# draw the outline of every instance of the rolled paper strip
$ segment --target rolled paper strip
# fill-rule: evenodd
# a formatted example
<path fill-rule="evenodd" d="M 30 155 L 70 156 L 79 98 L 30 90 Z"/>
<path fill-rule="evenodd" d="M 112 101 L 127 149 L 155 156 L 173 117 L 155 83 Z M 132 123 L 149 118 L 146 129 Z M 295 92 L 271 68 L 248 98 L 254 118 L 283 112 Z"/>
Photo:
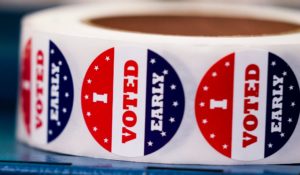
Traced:
<path fill-rule="evenodd" d="M 113 3 L 69 6 L 51 9 L 27 16 L 22 23 L 20 82 L 17 135 L 19 140 L 37 148 L 60 153 L 109 159 L 130 161 L 181 164 L 253 164 L 300 163 L 300 130 L 298 122 L 300 106 L 299 82 L 300 72 L 300 60 L 299 56 L 300 44 L 300 14 L 294 11 L 281 9 L 251 6 L 217 4 L 211 3 L 140 2 L 132 4 Z"/>

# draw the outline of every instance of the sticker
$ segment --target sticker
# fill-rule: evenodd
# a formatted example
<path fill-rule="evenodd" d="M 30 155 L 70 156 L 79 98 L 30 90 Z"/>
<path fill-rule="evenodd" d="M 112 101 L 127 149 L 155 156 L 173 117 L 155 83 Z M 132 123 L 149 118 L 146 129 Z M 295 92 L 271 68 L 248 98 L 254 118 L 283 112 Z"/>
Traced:
<path fill-rule="evenodd" d="M 25 128 L 27 134 L 30 135 L 30 95 L 31 79 L 30 75 L 31 71 L 31 39 L 30 39 L 26 42 L 24 50 L 22 51 L 21 70 L 21 86 L 20 84 L 21 92 L 21 101 L 20 99 L 21 106 L 22 118 Z"/>
<path fill-rule="evenodd" d="M 92 63 L 87 70 L 82 87 L 81 101 L 83 114 L 85 121 L 90 132 L 96 141 L 104 148 L 110 152 L 120 155 L 130 157 L 143 156 L 155 152 L 168 143 L 175 134 L 179 127 L 182 120 L 185 105 L 183 87 L 177 74 L 170 64 L 161 56 L 150 50 L 133 48 L 122 47 L 120 48 L 111 48 L 100 54 Z"/>
<path fill-rule="evenodd" d="M 223 58 L 211 67 L 205 75 L 198 88 L 195 104 L 195 109 L 198 125 L 203 135 L 210 145 L 219 152 L 232 159 L 249 161 L 266 158 L 281 149 L 287 142 L 291 136 L 297 124 L 299 113 L 300 98 L 298 82 L 293 72 L 287 63 L 275 54 L 269 52 L 258 50 L 249 50 L 230 54 Z"/>
<path fill-rule="evenodd" d="M 68 122 L 72 110 L 74 90 L 73 89 L 73 82 L 70 70 L 66 61 L 63 55 L 57 46 L 53 42 L 46 39 L 41 39 L 37 40 L 38 45 L 34 45 L 33 50 L 33 70 L 32 101 L 32 121 L 31 125 L 32 129 L 32 139 L 41 143 L 48 143 L 54 140 L 61 134 Z"/>

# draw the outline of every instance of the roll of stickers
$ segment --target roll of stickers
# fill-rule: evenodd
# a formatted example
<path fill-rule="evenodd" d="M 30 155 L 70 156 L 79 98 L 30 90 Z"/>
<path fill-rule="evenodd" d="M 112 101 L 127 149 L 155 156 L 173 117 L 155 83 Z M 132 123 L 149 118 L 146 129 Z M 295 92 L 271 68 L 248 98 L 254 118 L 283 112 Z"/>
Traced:
<path fill-rule="evenodd" d="M 21 46 L 20 83 L 17 136 L 19 140 L 34 147 L 60 153 L 117 160 L 180 164 L 259 164 L 300 163 L 300 130 L 298 121 L 300 106 L 299 82 L 300 74 L 300 13 L 288 10 L 250 6 L 215 4 L 145 2 L 132 4 L 97 4 L 63 7 L 40 12 L 28 16 L 23 20 Z"/>

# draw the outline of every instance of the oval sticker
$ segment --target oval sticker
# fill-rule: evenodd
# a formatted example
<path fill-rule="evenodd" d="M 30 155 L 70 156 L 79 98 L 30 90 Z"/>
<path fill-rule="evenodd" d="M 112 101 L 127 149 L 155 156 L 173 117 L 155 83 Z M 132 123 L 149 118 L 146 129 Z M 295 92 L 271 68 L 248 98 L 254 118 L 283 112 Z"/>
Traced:
<path fill-rule="evenodd" d="M 232 53 L 223 58 L 211 67 L 204 76 L 198 88 L 195 103 L 195 109 L 198 125 L 203 135 L 209 144 L 216 150 L 227 157 L 238 160 L 244 160 L 248 161 L 262 159 L 273 154 L 282 148 L 287 142 L 291 136 L 297 124 L 299 113 L 300 98 L 298 82 L 293 72 L 287 63 L 275 54 L 269 52 L 258 50 L 252 50 Z"/>
<path fill-rule="evenodd" d="M 96 141 L 104 148 L 110 152 L 124 156 L 133 157 L 146 155 L 155 152 L 168 143 L 174 135 L 178 129 L 182 120 L 185 105 L 183 87 L 177 74 L 170 64 L 162 57 L 151 50 L 126 47 L 122 48 L 111 48 L 100 54 L 92 63 L 89 67 L 84 78 L 82 86 L 81 102 L 84 119 L 90 132 Z"/>
<path fill-rule="evenodd" d="M 73 97 L 74 95 L 73 82 L 70 70 L 65 57 L 55 43 L 50 40 L 42 38 L 36 38 L 33 43 L 32 66 L 31 71 L 33 71 L 31 85 L 31 103 L 32 107 L 31 116 L 31 122 L 30 126 L 32 131 L 31 138 L 35 141 L 43 144 L 52 142 L 54 140 L 62 133 L 68 122 L 70 117 L 73 105 Z"/>

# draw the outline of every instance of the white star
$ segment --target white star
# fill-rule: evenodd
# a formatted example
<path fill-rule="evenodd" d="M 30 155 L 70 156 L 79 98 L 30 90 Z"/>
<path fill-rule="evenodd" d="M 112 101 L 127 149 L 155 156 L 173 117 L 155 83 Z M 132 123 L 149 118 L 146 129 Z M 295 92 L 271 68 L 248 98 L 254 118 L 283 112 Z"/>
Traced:
<path fill-rule="evenodd" d="M 65 97 L 69 97 L 69 93 L 67 91 L 65 94 Z"/>
<path fill-rule="evenodd" d="M 291 105 L 293 107 L 296 105 L 295 102 L 292 102 Z"/>
<path fill-rule="evenodd" d="M 89 96 L 86 94 L 84 97 L 86 100 L 89 99 Z"/>
<path fill-rule="evenodd" d="M 168 74 L 168 70 L 165 69 L 163 72 L 164 75 L 167 75 Z"/>
<path fill-rule="evenodd" d="M 48 131 L 49 135 L 52 135 L 52 130 L 50 130 Z"/>
<path fill-rule="evenodd" d="M 61 126 L 61 124 L 58 120 L 57 122 L 57 126 Z"/>
<path fill-rule="evenodd" d="M 228 147 L 228 145 L 226 144 L 224 144 L 222 145 L 223 149 L 227 149 Z"/>
<path fill-rule="evenodd" d="M 41 110 L 42 109 L 42 105 L 37 105 L 37 107 L 36 105 L 37 109 Z"/>
<path fill-rule="evenodd" d="M 212 77 L 216 77 L 217 75 L 216 71 L 215 73 L 214 71 L 212 74 Z"/>
<path fill-rule="evenodd" d="M 62 110 L 63 113 L 66 113 L 67 111 L 66 107 L 65 109 L 64 107 Z"/>
<path fill-rule="evenodd" d="M 175 118 L 171 117 L 170 117 L 169 121 L 172 123 L 175 122 Z"/>
<path fill-rule="evenodd" d="M 153 57 L 150 61 L 151 65 L 152 64 L 156 63 L 156 61 Z"/>
<path fill-rule="evenodd" d="M 225 66 L 228 67 L 230 66 L 230 62 L 225 62 Z"/>
<path fill-rule="evenodd" d="M 107 55 L 105 58 L 106 61 L 109 61 L 110 59 L 109 55 L 108 57 Z"/>
<path fill-rule="evenodd" d="M 203 89 L 205 91 L 209 90 L 208 89 L 208 86 L 204 86 Z"/>
<path fill-rule="evenodd" d="M 93 127 L 93 131 L 95 132 L 99 129 L 97 127 Z"/>
<path fill-rule="evenodd" d="M 271 65 L 274 66 L 276 65 L 276 62 L 274 61 L 272 61 Z"/>
<path fill-rule="evenodd" d="M 162 131 L 161 134 L 162 137 L 165 137 L 166 136 L 166 132 Z"/>
<path fill-rule="evenodd" d="M 88 112 L 86 114 L 88 117 L 92 115 L 90 114 L 92 113 Z"/>
<path fill-rule="evenodd" d="M 54 49 L 51 49 L 50 52 L 52 54 L 56 53 L 55 52 Z"/>
<path fill-rule="evenodd" d="M 294 87 L 292 85 L 288 87 L 290 88 L 288 89 L 293 90 Z"/>
<path fill-rule="evenodd" d="M 22 85 L 23 89 L 28 90 L 30 90 L 30 82 L 28 80 L 24 80 L 26 81 L 23 81 Z"/>
<path fill-rule="evenodd" d="M 87 82 L 89 84 L 91 84 L 92 80 L 90 79 L 88 79 Z"/>
<path fill-rule="evenodd" d="M 105 143 L 108 143 L 108 139 L 106 137 L 104 140 Z"/>
<path fill-rule="evenodd" d="M 211 135 L 210 133 L 210 138 L 214 139 L 216 136 L 213 132 Z"/>
<path fill-rule="evenodd" d="M 292 122 L 292 118 L 289 118 L 288 121 L 290 124 Z"/>
<path fill-rule="evenodd" d="M 99 66 L 95 66 L 94 69 L 96 71 L 100 70 L 99 69 Z"/>
<path fill-rule="evenodd" d="M 203 119 L 202 122 L 204 124 L 206 124 L 208 122 L 207 119 Z"/>
<path fill-rule="evenodd" d="M 146 142 L 148 143 L 148 146 L 153 146 L 153 142 L 151 141 Z"/>
<path fill-rule="evenodd" d="M 272 148 L 273 145 L 271 144 L 273 143 L 269 143 L 268 146 L 270 148 Z"/>
<path fill-rule="evenodd" d="M 44 59 L 41 55 L 40 53 L 38 56 L 39 61 L 40 60 Z"/>
<path fill-rule="evenodd" d="M 58 64 L 59 65 L 61 66 L 62 65 L 62 61 L 59 61 Z"/>
<path fill-rule="evenodd" d="M 285 71 L 281 74 L 284 76 L 288 75 L 287 74 L 287 72 Z"/>
<path fill-rule="evenodd" d="M 68 78 L 66 75 L 62 77 L 64 78 L 63 79 L 66 81 Z"/>
<path fill-rule="evenodd" d="M 200 104 L 200 107 L 204 107 L 205 105 L 205 103 L 204 102 L 200 102 L 199 106 Z"/>
<path fill-rule="evenodd" d="M 179 106 L 178 105 L 178 102 L 176 101 L 174 101 L 172 105 L 175 107 Z"/>
<path fill-rule="evenodd" d="M 175 90 L 176 89 L 176 85 L 173 84 L 170 86 L 171 90 Z"/>
<path fill-rule="evenodd" d="M 281 133 L 280 136 L 283 137 L 286 135 L 283 133 Z"/>

